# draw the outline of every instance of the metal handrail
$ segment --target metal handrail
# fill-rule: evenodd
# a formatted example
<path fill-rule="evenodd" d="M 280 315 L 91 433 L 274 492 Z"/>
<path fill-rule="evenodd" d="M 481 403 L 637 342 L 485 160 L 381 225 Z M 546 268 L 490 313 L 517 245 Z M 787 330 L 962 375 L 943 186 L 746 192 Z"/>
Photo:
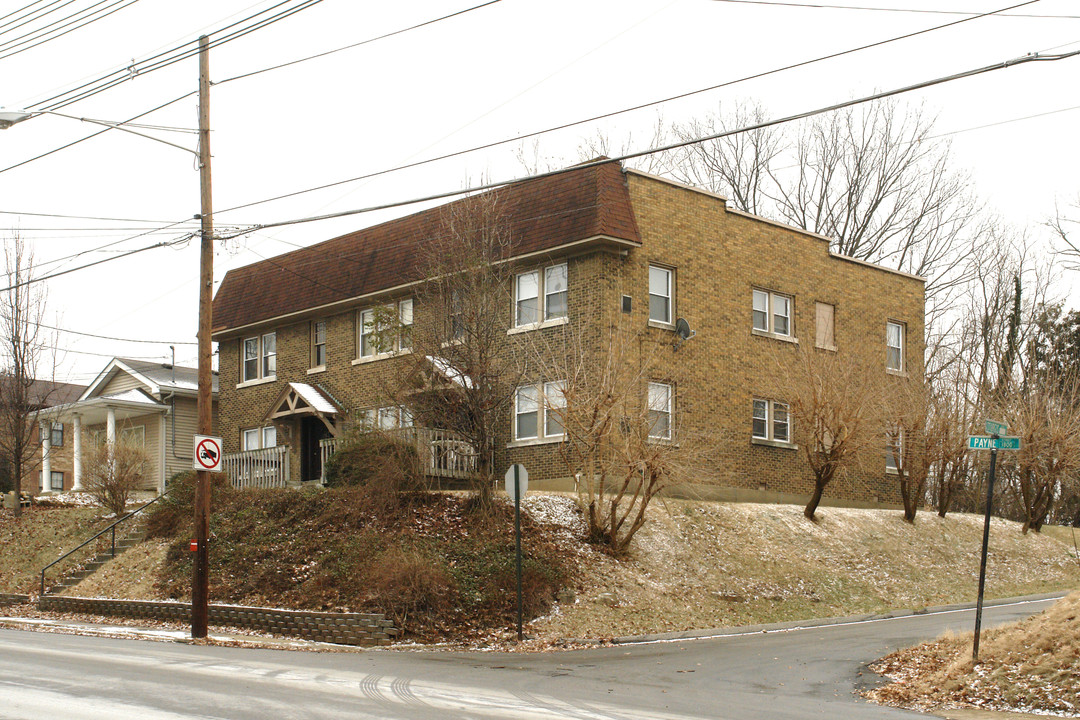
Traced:
<path fill-rule="evenodd" d="M 114 559 L 116 555 L 116 526 L 128 520 L 165 496 L 171 487 L 160 495 L 133 511 L 113 523 L 43 568 L 40 573 L 40 596 L 46 595 L 45 586 L 45 575 L 46 571 L 71 555 L 105 534 L 111 531 L 111 554 Z"/>

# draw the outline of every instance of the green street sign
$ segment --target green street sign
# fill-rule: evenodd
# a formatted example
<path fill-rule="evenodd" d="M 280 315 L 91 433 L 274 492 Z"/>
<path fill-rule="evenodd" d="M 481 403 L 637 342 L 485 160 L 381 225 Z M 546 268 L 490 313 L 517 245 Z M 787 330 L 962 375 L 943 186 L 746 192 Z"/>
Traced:
<path fill-rule="evenodd" d="M 1020 449 L 1020 439 L 1017 437 L 1003 437 L 995 438 L 984 436 L 969 436 L 968 445 L 969 449 L 998 450 L 1016 450 Z"/>
<path fill-rule="evenodd" d="M 985 422 L 985 430 L 988 434 L 1002 436 L 1007 432 L 1007 426 L 1003 423 L 988 419 Z"/>

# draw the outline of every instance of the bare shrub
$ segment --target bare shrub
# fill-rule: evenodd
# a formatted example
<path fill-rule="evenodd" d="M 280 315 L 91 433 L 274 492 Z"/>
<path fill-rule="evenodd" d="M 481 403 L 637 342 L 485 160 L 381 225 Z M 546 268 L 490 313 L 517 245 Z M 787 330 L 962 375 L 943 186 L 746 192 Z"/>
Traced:
<path fill-rule="evenodd" d="M 428 611 L 438 612 L 443 611 L 454 602 L 457 594 L 453 580 L 440 559 L 415 549 L 392 547 L 377 557 L 370 567 L 367 576 L 368 586 L 377 603 L 394 622 L 396 627 L 405 628 L 410 615 Z"/>
<path fill-rule="evenodd" d="M 87 492 L 103 507 L 108 509 L 119 517 L 124 513 L 132 493 L 143 486 L 151 470 L 148 454 L 143 447 L 132 442 L 118 439 L 111 449 L 106 442 L 94 447 L 84 456 L 85 477 L 84 484 Z"/>
<path fill-rule="evenodd" d="M 392 432 L 356 428 L 347 435 L 339 448 L 326 464 L 326 482 L 329 487 L 354 486 L 361 488 L 369 501 L 376 507 L 383 510 L 390 510 L 399 507 L 401 494 L 426 489 L 427 483 L 420 466 L 419 452 L 408 427 Z"/>

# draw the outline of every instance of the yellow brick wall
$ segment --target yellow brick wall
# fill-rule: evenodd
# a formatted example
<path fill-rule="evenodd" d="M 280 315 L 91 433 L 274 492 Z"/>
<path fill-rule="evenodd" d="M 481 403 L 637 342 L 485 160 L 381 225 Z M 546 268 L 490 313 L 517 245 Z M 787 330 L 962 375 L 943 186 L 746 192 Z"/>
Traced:
<path fill-rule="evenodd" d="M 791 344 L 751 333 L 752 288 L 760 287 L 793 297 L 793 336 L 813 347 L 815 301 L 836 305 L 835 336 L 838 353 L 854 353 L 885 372 L 885 325 L 888 318 L 906 323 L 905 367 L 919 367 L 922 361 L 923 285 L 917 279 L 831 256 L 825 240 L 727 210 L 719 198 L 630 172 L 627 179 L 643 247 L 626 252 L 594 251 L 568 258 L 570 320 L 591 319 L 605 327 L 622 320 L 639 329 L 648 342 L 660 344 L 661 367 L 655 380 L 677 378 L 676 413 L 681 424 L 709 438 L 708 462 L 699 483 L 806 495 L 813 486 L 809 468 L 799 451 L 751 444 L 752 397 L 764 396 L 768 364 L 793 353 Z M 327 320 L 327 370 L 310 375 L 310 319 L 277 326 L 277 381 L 239 388 L 239 351 L 243 335 L 220 339 L 220 422 L 226 453 L 240 450 L 240 429 L 257 426 L 288 381 L 318 384 L 352 413 L 361 408 L 389 404 L 387 389 L 395 373 L 394 358 L 356 365 L 356 310 L 360 305 L 323 318 Z M 669 347 L 676 337 L 670 330 L 648 327 L 648 266 L 653 262 L 675 270 L 674 317 L 685 317 L 697 335 L 675 352 Z M 509 422 L 495 455 L 498 475 L 512 462 L 523 462 L 538 485 L 565 476 L 555 443 L 512 448 Z M 826 494 L 856 500 L 895 500 L 895 479 L 885 474 L 883 457 L 880 470 L 839 482 Z M 278 442 L 293 445 L 293 479 L 299 478 L 299 433 L 279 432 Z M 543 267 L 560 258 L 533 258 L 519 268 Z M 631 295 L 634 309 L 628 317 L 621 314 L 621 295 Z M 533 331 L 558 337 L 559 327 Z M 527 343 L 531 339 L 515 335 L 514 342 Z M 531 374 L 529 380 L 556 380 Z M 800 429 L 796 423 L 794 441 L 800 442 Z"/>

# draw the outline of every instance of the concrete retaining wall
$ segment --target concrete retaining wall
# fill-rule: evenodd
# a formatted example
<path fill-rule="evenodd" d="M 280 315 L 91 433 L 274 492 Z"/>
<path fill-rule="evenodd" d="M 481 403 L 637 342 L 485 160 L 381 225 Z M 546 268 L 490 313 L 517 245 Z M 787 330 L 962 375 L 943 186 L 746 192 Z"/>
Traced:
<path fill-rule="evenodd" d="M 387 645 L 398 632 L 382 614 L 329 613 L 221 605 L 209 605 L 209 624 L 236 627 L 316 641 L 362 646 Z M 186 622 L 190 622 L 191 606 L 187 603 L 121 600 L 50 596 L 39 598 L 38 607 L 42 611 L 68 612 Z"/>

